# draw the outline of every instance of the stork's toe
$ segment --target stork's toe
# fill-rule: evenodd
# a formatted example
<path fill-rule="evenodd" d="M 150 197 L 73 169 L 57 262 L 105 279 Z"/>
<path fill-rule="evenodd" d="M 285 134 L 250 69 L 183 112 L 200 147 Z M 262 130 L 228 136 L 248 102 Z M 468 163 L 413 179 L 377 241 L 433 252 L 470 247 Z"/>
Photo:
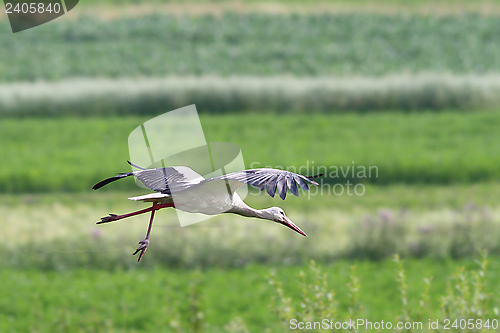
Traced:
<path fill-rule="evenodd" d="M 145 239 L 137 243 L 140 244 L 140 245 L 133 254 L 134 255 L 138 254 L 140 252 L 139 258 L 138 259 L 138 263 L 141 260 L 150 242 L 149 239 Z"/>
<path fill-rule="evenodd" d="M 118 215 L 114 214 L 111 214 L 110 212 L 109 216 L 102 217 L 100 222 L 97 222 L 97 224 L 105 223 L 110 222 L 117 220 Z"/>

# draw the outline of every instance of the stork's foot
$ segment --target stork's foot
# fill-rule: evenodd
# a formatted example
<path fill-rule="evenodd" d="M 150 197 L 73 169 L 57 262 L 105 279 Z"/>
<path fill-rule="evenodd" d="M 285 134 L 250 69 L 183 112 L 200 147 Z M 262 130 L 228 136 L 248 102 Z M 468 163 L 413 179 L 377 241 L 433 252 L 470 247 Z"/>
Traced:
<path fill-rule="evenodd" d="M 140 251 L 140 253 L 138 260 L 139 263 L 144 254 L 145 253 L 150 242 L 148 238 L 147 238 L 137 243 L 140 244 L 140 245 L 133 254 L 134 255 L 138 254 Z"/>
<path fill-rule="evenodd" d="M 110 212 L 109 216 L 103 217 L 102 217 L 100 222 L 97 222 L 97 224 L 105 223 L 115 221 L 119 219 L 119 216 L 115 214 L 111 214 Z"/>

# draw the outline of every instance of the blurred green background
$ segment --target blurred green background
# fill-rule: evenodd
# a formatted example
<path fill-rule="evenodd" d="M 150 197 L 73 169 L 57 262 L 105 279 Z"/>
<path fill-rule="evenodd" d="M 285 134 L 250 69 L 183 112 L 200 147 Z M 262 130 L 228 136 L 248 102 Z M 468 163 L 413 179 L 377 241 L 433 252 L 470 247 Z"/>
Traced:
<path fill-rule="evenodd" d="M 456 332 L 494 332 L 499 318 L 500 182 L 500 1 L 405 0 L 307 1 L 92 1 L 88 0 L 56 21 L 13 35 L 5 12 L 0 17 L 0 332 L 288 332 L 290 318 L 306 321 L 364 319 L 397 323 L 419 321 L 428 332 L 427 320 L 457 321 Z M 139 265 L 131 254 L 148 226 L 144 215 L 96 227 L 95 222 L 109 213 L 124 213 L 146 207 L 125 198 L 146 192 L 128 178 L 93 193 L 92 184 L 117 173 L 129 171 L 127 137 L 134 128 L 157 115 L 195 102 L 208 141 L 234 142 L 241 147 L 246 166 L 298 167 L 309 165 L 332 167 L 377 166 L 378 177 L 358 178 L 348 175 L 323 179 L 321 187 L 283 201 L 253 190 L 245 201 L 256 209 L 279 205 L 310 236 L 305 239 L 276 224 L 234 216 L 220 216 L 198 225 L 180 228 L 174 211 L 163 210 L 157 214 L 149 250 Z M 364 195 L 332 194 L 331 188 L 348 182 L 364 186 Z M 474 319 L 474 328 L 460 329 L 461 320 Z"/>

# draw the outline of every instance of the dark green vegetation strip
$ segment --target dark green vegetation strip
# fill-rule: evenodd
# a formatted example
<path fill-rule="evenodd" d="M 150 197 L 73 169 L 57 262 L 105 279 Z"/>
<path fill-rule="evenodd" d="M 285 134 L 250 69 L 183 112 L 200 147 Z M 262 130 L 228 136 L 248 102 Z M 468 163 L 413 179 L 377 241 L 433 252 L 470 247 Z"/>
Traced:
<path fill-rule="evenodd" d="M 460 114 L 445 112 L 441 113 L 413 113 L 404 115 L 395 113 L 368 114 L 363 116 L 353 115 L 308 116 L 251 115 L 202 116 L 202 121 L 207 141 L 236 143 L 241 147 L 247 168 L 269 166 L 282 168 L 308 166 L 302 173 L 318 173 L 318 166 L 326 166 L 330 183 L 350 181 L 378 184 L 400 183 L 449 183 L 500 180 L 500 151 L 497 144 L 500 140 L 500 114 L 495 112 L 480 112 Z M 0 159 L 3 163 L 0 169 L 0 192 L 37 192 L 89 190 L 95 182 L 120 172 L 129 172 L 127 137 L 132 130 L 148 119 L 139 117 L 103 118 L 3 119 L 0 123 Z M 109 185 L 109 189 L 136 189 L 136 185 L 130 178 Z M 367 178 L 360 178 L 356 173 L 365 167 Z M 356 166 L 354 180 L 351 172 L 346 173 L 347 167 Z M 369 178 L 368 171 L 370 166 L 375 168 Z"/>
<path fill-rule="evenodd" d="M 167 269 L 106 272 L 97 270 L 80 270 L 61 273 L 51 272 L 1 270 L 0 330 L 4 332 L 14 331 L 24 332 L 28 331 L 55 332 L 95 331 L 176 332 L 175 323 L 186 330 L 192 329 L 194 320 L 201 324 L 204 332 L 221 332 L 228 323 L 239 317 L 251 332 L 282 331 L 281 322 L 270 307 L 272 297 L 276 295 L 275 286 L 268 284 L 269 267 L 251 266 L 243 269 L 230 270 L 208 269 L 200 273 Z M 360 287 L 359 292 L 360 318 L 397 322 L 402 312 L 402 302 L 396 279 L 396 265 L 389 260 L 381 263 L 361 262 L 356 264 Z M 425 310 L 436 318 L 440 315 L 441 297 L 448 294 L 446 283 L 452 282 L 451 273 L 463 266 L 476 271 L 477 266 L 472 260 L 455 262 L 422 260 L 406 262 L 408 308 L 413 316 L 419 309 L 419 301 L 425 288 L 423 278 L 434 277 L 430 290 L 430 301 Z M 350 318 L 349 309 L 352 305 L 347 285 L 350 279 L 350 263 L 341 261 L 332 266 L 322 266 L 322 271 L 328 274 L 328 287 L 335 290 L 334 298 L 339 301 L 338 318 Z M 276 270 L 276 278 L 283 281 L 285 293 L 296 300 L 300 299 L 301 290 L 298 284 L 298 275 L 301 270 L 309 271 L 306 266 L 300 267 L 282 267 Z M 499 290 L 497 279 L 500 269 L 497 261 L 493 261 L 485 277 L 486 287 L 483 291 L 496 300 Z M 463 275 L 467 284 L 474 280 L 467 272 Z M 497 302 L 487 304 L 488 315 Z M 316 295 L 310 294 L 312 300 Z"/>
<path fill-rule="evenodd" d="M 481 73 L 500 71 L 500 22 L 497 18 L 474 15 L 443 17 L 366 15 L 360 14 L 331 16 L 327 15 L 301 16 L 259 15 L 255 14 L 243 15 L 229 14 L 220 19 L 209 16 L 176 18 L 168 16 L 125 18 L 112 21 L 103 21 L 86 16 L 73 21 L 56 21 L 22 33 L 11 34 L 7 19 L 0 22 L 3 33 L 0 39 L 0 77 L 3 82 L 40 79 L 52 80 L 73 77 L 113 77 L 174 74 L 183 75 L 219 74 L 224 75 L 248 74 L 255 75 L 271 75 L 287 73 L 303 76 L 332 75 L 377 75 L 389 73 L 430 71 L 434 72 Z"/>
<path fill-rule="evenodd" d="M 247 167 L 273 166 L 282 168 L 308 166 L 309 173 L 316 173 L 318 166 L 326 166 L 330 177 L 329 182 L 337 182 L 344 178 L 351 179 L 353 174 L 343 176 L 340 167 L 356 166 L 356 174 L 362 165 L 366 170 L 367 177 L 356 181 L 384 184 L 396 182 L 415 183 L 443 183 L 500 180 L 500 152 L 497 144 L 500 140 L 500 114 L 483 112 L 474 114 L 432 113 L 402 115 L 394 113 L 368 115 L 361 117 L 354 115 L 322 116 L 265 116 L 259 115 L 202 117 L 202 124 L 208 141 L 232 142 L 240 145 Z M 128 156 L 127 140 L 129 133 L 147 119 L 128 117 L 124 118 L 84 119 L 26 119 L 20 120 L 4 119 L 0 124 L 1 147 L 0 156 L 3 161 L 8 161 L 0 171 L 0 187 L 3 192 L 47 191 L 64 190 L 72 191 L 89 189 L 91 185 L 101 179 L 129 169 L 126 163 Z M 109 186 L 115 189 L 135 188 L 134 182 L 125 180 Z M 378 168 L 378 178 L 374 168 L 369 179 L 368 172 L 370 166 Z"/>

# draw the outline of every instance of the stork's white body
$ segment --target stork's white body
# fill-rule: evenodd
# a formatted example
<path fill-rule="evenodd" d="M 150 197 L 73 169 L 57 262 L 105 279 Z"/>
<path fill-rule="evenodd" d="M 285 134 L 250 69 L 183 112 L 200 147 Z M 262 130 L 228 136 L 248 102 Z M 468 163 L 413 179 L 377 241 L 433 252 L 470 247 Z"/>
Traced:
<path fill-rule="evenodd" d="M 205 186 L 195 188 L 189 188 L 173 195 L 160 193 L 152 193 L 140 196 L 128 198 L 129 200 L 147 202 L 154 202 L 164 204 L 174 204 L 176 209 L 190 213 L 199 213 L 207 215 L 216 215 L 226 212 L 230 212 L 234 209 L 250 207 L 244 203 L 240 196 L 236 192 L 231 194 L 224 188 L 222 189 L 218 186 Z"/>
<path fill-rule="evenodd" d="M 244 183 L 231 181 L 228 180 L 224 181 L 204 182 L 205 178 L 192 170 L 187 171 L 182 168 L 183 175 L 189 172 L 189 180 L 183 184 L 184 190 L 170 194 L 158 192 L 130 198 L 128 200 L 147 202 L 153 202 L 165 204 L 174 204 L 176 209 L 190 213 L 199 213 L 207 215 L 215 215 L 227 212 L 235 208 L 251 208 L 245 204 L 241 198 L 235 191 L 244 185 Z"/>

